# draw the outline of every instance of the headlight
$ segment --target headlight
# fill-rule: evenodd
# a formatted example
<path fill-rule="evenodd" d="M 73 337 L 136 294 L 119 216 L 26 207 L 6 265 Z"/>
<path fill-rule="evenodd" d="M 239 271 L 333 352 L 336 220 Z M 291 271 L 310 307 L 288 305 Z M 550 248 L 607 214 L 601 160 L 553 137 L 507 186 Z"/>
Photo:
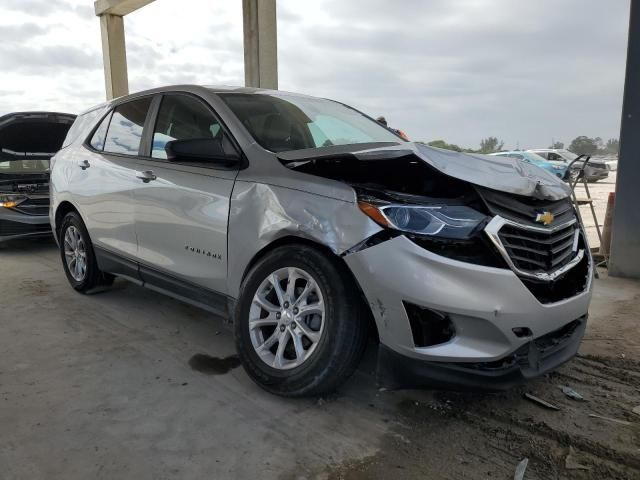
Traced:
<path fill-rule="evenodd" d="M 553 169 L 557 170 L 561 170 L 565 168 L 566 167 L 555 165 L 553 165 Z"/>
<path fill-rule="evenodd" d="M 485 220 L 486 216 L 469 207 L 463 206 L 426 206 L 404 205 L 377 205 L 360 200 L 359 206 L 362 211 L 379 224 L 385 227 L 420 235 L 435 236 L 453 239 L 468 239 L 478 226 Z"/>
<path fill-rule="evenodd" d="M 19 204 L 27 198 L 23 195 L 16 195 L 8 194 L 10 195 L 0 194 L 0 207 L 9 208 L 14 208 Z"/>

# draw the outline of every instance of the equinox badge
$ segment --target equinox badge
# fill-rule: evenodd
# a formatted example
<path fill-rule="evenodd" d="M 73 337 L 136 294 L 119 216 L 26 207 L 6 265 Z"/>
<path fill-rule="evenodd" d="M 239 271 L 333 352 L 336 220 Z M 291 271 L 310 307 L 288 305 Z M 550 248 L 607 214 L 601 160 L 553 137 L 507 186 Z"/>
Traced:
<path fill-rule="evenodd" d="M 546 226 L 551 224 L 554 221 L 555 217 L 551 212 L 547 211 L 546 211 L 542 213 L 538 213 L 535 219 L 536 222 L 541 223 Z"/>

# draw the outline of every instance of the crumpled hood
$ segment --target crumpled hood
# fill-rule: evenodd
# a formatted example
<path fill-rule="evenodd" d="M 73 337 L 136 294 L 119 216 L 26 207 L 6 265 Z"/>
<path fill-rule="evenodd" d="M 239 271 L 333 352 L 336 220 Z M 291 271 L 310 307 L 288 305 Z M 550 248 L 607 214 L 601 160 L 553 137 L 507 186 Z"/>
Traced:
<path fill-rule="evenodd" d="M 539 167 L 510 157 L 463 153 L 441 149 L 414 142 L 409 142 L 394 146 L 389 146 L 353 152 L 354 156 L 359 159 L 366 160 L 397 158 L 412 154 L 446 175 L 477 185 L 505 192 L 542 199 L 557 200 L 568 197 L 570 193 L 570 189 L 566 183 Z"/>

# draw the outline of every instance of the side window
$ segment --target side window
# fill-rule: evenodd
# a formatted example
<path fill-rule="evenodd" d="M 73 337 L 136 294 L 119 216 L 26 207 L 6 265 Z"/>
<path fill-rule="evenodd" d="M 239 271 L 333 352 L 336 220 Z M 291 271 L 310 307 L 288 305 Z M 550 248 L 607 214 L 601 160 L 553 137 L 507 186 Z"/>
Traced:
<path fill-rule="evenodd" d="M 562 156 L 561 158 L 558 154 L 551 152 L 549 152 L 546 158 L 549 160 L 556 161 L 563 161 Z"/>
<path fill-rule="evenodd" d="M 192 97 L 184 95 L 165 95 L 162 100 L 153 134 L 151 154 L 153 158 L 166 159 L 165 145 L 170 141 L 179 140 L 212 139 L 222 136 L 222 127 L 211 111 L 204 103 Z"/>
<path fill-rule="evenodd" d="M 101 151 L 104 149 L 105 139 L 110 120 L 112 116 L 110 112 L 102 121 L 98 127 L 95 131 L 91 139 L 90 144 L 94 149 Z"/>
<path fill-rule="evenodd" d="M 129 102 L 119 106 L 113 112 L 105 142 L 104 148 L 104 152 L 117 153 L 131 155 L 137 155 L 141 141 L 145 119 L 151 103 L 152 97 L 147 97 Z"/>

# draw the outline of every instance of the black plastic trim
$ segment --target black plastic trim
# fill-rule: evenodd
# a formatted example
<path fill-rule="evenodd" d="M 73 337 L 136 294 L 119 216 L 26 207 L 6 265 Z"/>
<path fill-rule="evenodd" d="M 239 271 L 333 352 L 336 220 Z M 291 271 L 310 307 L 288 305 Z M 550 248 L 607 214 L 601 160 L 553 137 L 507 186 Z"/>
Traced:
<path fill-rule="evenodd" d="M 229 306 L 234 304 L 235 300 L 222 293 L 201 287 L 183 279 L 143 264 L 137 261 L 99 246 L 94 246 L 96 257 L 100 270 L 125 278 L 141 286 L 161 293 L 228 319 L 230 319 Z"/>

